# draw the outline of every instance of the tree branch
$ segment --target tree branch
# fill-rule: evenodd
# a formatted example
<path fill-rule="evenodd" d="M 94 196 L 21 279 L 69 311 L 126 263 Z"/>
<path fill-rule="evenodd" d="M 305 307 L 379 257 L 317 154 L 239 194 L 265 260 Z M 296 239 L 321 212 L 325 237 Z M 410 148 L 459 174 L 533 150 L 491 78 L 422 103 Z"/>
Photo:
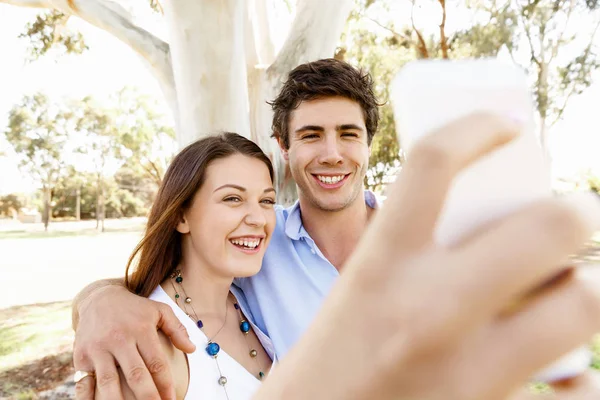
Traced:
<path fill-rule="evenodd" d="M 556 116 L 553 120 L 548 126 L 554 126 L 560 119 L 564 113 L 569 100 L 576 91 L 576 85 L 572 85 L 571 89 L 565 98 L 562 105 L 558 110 L 558 112 Z M 589 54 L 593 45 L 596 35 L 600 26 L 600 19 L 596 25 L 591 37 L 590 41 L 584 53 L 586 59 Z"/>
<path fill-rule="evenodd" d="M 537 58 L 533 44 L 530 31 L 528 26 L 527 23 L 524 23 L 524 30 L 526 34 L 530 48 L 531 58 L 532 61 L 535 62 L 538 67 L 541 67 L 541 63 L 539 59 Z"/>
<path fill-rule="evenodd" d="M 438 0 L 442 9 L 442 20 L 439 26 L 440 34 L 440 41 L 442 53 L 442 57 L 445 59 L 448 59 L 448 43 L 447 38 L 445 34 L 446 12 L 446 4 L 445 0 Z"/>
<path fill-rule="evenodd" d="M 411 38 L 408 37 L 396 31 L 389 27 L 382 24 L 376 20 L 372 18 L 365 15 L 361 15 L 365 18 L 371 21 L 376 24 L 380 27 L 386 30 L 392 34 L 392 35 L 404 40 L 411 41 Z"/>
<path fill-rule="evenodd" d="M 419 43 L 417 47 L 418 50 L 421 55 L 421 58 L 427 59 L 429 56 L 426 43 L 422 35 L 418 29 L 416 27 L 414 21 L 414 14 L 415 0 L 412 1 L 411 14 L 411 21 L 412 27 L 415 32 L 417 35 Z"/>
<path fill-rule="evenodd" d="M 0 3 L 3 3 L 20 7 L 37 8 L 50 8 L 52 7 L 48 1 L 42 0 L 0 0 Z"/>
<path fill-rule="evenodd" d="M 563 38 L 568 26 L 571 15 L 576 3 L 576 0 L 571 0 L 567 14 L 565 23 L 564 27 L 562 31 L 557 38 L 556 42 L 552 50 L 550 58 L 548 62 L 550 65 L 557 55 L 559 49 Z"/>
<path fill-rule="evenodd" d="M 170 102 L 176 98 L 174 91 L 174 82 L 169 44 L 142 28 L 134 24 L 131 14 L 117 3 L 109 0 L 0 0 L 1 3 L 24 7 L 43 8 L 55 9 L 67 15 L 74 15 L 95 26 L 111 34 L 129 46 L 146 61 L 161 84 L 166 97 Z M 170 89 L 174 93 L 169 93 Z"/>

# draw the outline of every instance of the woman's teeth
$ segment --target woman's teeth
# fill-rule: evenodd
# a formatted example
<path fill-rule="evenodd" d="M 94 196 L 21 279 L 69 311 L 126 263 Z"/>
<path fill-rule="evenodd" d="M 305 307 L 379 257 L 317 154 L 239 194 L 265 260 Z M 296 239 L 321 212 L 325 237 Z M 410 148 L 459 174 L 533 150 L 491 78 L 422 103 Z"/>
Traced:
<path fill-rule="evenodd" d="M 317 175 L 317 177 L 321 182 L 329 184 L 333 184 L 337 183 L 343 179 L 344 177 L 344 175 L 336 176 L 325 176 Z"/>
<path fill-rule="evenodd" d="M 256 248 L 260 243 L 261 239 L 231 239 L 230 241 L 234 244 L 240 246 L 241 246 L 252 249 Z"/>

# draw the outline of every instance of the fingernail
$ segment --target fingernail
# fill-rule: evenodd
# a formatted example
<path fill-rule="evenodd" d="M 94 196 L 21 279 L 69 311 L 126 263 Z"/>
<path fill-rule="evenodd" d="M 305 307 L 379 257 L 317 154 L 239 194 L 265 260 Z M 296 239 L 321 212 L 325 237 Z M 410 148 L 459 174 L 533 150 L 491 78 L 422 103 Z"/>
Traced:
<path fill-rule="evenodd" d="M 590 230 L 594 232 L 600 230 L 600 197 L 594 192 L 579 192 L 565 196 L 560 200 L 563 201 L 569 206 L 578 212 L 582 220 L 588 225 Z"/>

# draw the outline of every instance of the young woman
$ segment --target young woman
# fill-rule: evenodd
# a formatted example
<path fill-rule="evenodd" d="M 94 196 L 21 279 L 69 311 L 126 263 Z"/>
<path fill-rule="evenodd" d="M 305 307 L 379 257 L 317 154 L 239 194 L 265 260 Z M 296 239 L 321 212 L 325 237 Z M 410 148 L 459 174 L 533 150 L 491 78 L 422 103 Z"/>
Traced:
<path fill-rule="evenodd" d="M 275 225 L 273 175 L 273 169 L 269 160 L 256 144 L 236 134 L 226 133 L 195 141 L 177 155 L 167 171 L 152 208 L 144 237 L 135 249 L 127 266 L 126 285 L 132 292 L 169 305 L 186 328 L 197 350 L 188 356 L 175 348 L 166 336 L 161 336 L 162 344 L 168 354 L 178 399 L 249 399 L 269 372 L 274 354 L 270 339 L 254 325 L 246 307 L 236 299 L 243 295 L 232 283 L 234 278 L 254 275 L 260 270 L 262 259 Z M 125 398 L 135 398 L 135 394 L 127 386 L 126 379 L 121 377 Z"/>

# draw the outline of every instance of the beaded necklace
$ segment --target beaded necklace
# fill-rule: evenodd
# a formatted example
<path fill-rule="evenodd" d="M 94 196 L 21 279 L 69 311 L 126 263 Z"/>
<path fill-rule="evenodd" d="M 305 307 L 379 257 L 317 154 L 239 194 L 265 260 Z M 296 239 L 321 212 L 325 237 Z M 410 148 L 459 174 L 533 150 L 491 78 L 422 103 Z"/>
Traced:
<path fill-rule="evenodd" d="M 171 276 L 172 280 L 171 283 L 175 292 L 175 302 L 186 314 L 190 318 L 194 321 L 199 329 L 204 333 L 207 338 L 207 343 L 205 350 L 209 357 L 214 358 L 219 374 L 218 383 L 223 387 L 226 398 L 229 400 L 226 385 L 228 381 L 221 369 L 218 360 L 218 354 L 220 350 L 220 346 L 214 340 L 226 325 L 228 308 L 227 306 L 223 324 L 217 332 L 213 336 L 209 338 L 204 331 L 204 324 L 197 314 L 193 306 L 191 297 L 187 296 L 183 284 L 183 278 L 180 270 L 175 270 Z M 245 319 L 236 300 L 233 304 L 237 312 L 240 323 L 239 327 L 244 337 L 250 356 L 256 363 L 260 372 L 257 377 L 261 381 L 265 375 L 257 357 L 258 353 L 256 349 L 253 349 L 248 340 L 248 335 L 251 329 L 251 324 Z M 173 281 L 179 286 L 184 297 L 184 300 L 181 305 L 179 301 L 181 296 L 176 286 Z M 187 305 L 191 307 L 192 315 L 188 310 Z"/>

